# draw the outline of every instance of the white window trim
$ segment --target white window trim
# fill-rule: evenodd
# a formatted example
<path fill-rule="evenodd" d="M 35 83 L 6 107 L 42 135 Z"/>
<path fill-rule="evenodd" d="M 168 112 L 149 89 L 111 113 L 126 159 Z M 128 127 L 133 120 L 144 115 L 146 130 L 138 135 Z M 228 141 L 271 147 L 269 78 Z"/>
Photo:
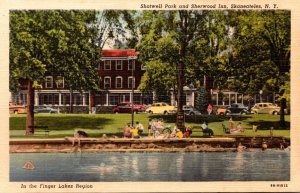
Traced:
<path fill-rule="evenodd" d="M 128 88 L 133 88 L 131 87 L 130 86 L 130 81 L 129 80 L 132 79 L 133 83 L 132 81 L 133 87 L 134 89 L 135 87 L 135 77 L 129 76 L 128 78 Z"/>
<path fill-rule="evenodd" d="M 115 69 L 118 70 L 123 70 L 123 60 L 114 60 L 116 61 L 115 65 Z M 117 68 L 118 64 L 118 62 L 120 62 L 121 68 L 119 69 Z"/>
<path fill-rule="evenodd" d="M 111 60 L 104 60 L 104 70 L 111 70 Z M 106 62 L 109 62 L 109 69 L 106 68 Z"/>
<path fill-rule="evenodd" d="M 134 71 L 135 69 L 136 64 L 135 66 L 135 60 L 128 60 L 128 66 L 128 70 L 133 70 L 130 68 L 129 67 L 130 65 L 129 65 L 131 61 L 131 65 L 132 67 Z"/>
<path fill-rule="evenodd" d="M 105 76 L 103 80 L 104 80 L 104 84 L 104 89 L 110 89 L 111 87 L 111 77 L 109 76 Z M 105 82 L 106 79 L 109 79 L 109 87 L 106 87 L 106 82 L 105 84 L 106 80 Z"/>
<path fill-rule="evenodd" d="M 56 87 L 59 88 L 64 88 L 64 77 L 60 76 L 59 76 L 55 77 L 58 79 L 56 80 L 60 80 L 58 78 L 60 77 L 62 80 L 62 87 L 59 87 L 59 85 L 60 84 L 56 83 Z"/>
<path fill-rule="evenodd" d="M 46 79 L 45 88 L 53 88 L 53 77 L 51 76 L 46 76 Z M 46 80 L 51 79 L 50 84 L 52 85 L 50 86 L 49 87 L 47 83 L 49 82 Z"/>
<path fill-rule="evenodd" d="M 115 79 L 115 88 L 123 88 L 123 77 L 119 76 L 118 75 Z M 117 79 L 121 78 L 119 79 L 121 79 L 121 87 L 117 87 Z"/>

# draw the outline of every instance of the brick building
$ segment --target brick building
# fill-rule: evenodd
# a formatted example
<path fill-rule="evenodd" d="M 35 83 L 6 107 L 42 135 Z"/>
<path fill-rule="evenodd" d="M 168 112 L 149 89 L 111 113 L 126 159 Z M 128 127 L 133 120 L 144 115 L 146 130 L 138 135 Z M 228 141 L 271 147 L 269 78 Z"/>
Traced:
<path fill-rule="evenodd" d="M 137 104 L 149 104 L 153 102 L 153 95 L 143 95 L 137 88 L 140 83 L 142 75 L 144 74 L 145 70 L 142 65 L 137 60 L 139 53 L 133 50 L 103 50 L 97 70 L 100 80 L 100 85 L 101 93 L 92 93 L 89 91 L 85 91 L 81 92 L 74 90 L 72 94 L 72 98 L 73 106 L 87 107 L 104 106 L 108 106 L 115 105 L 120 102 L 131 102 L 133 92 L 133 102 Z M 55 77 L 51 76 L 45 76 L 45 83 L 35 90 L 35 106 L 47 105 L 48 106 L 70 106 L 70 91 L 64 81 L 64 77 L 59 76 Z M 20 80 L 20 92 L 12 96 L 11 100 L 24 105 L 27 103 L 27 99 L 26 80 Z"/>
<path fill-rule="evenodd" d="M 147 104 L 152 103 L 154 97 L 150 96 L 145 96 L 136 88 L 140 85 L 141 78 L 145 71 L 143 65 L 138 62 L 137 59 L 139 53 L 132 50 L 103 50 L 102 54 L 98 68 L 98 73 L 101 80 L 100 89 L 104 90 L 106 94 L 96 94 L 95 99 L 95 105 L 115 105 L 120 102 L 124 102 L 131 101 L 132 95 L 133 93 L 133 102 L 136 104 Z"/>
<path fill-rule="evenodd" d="M 81 92 L 74 90 L 72 96 L 72 102 L 74 107 L 79 107 L 89 109 L 92 113 L 97 106 L 113 106 L 121 102 L 131 102 L 133 95 L 133 102 L 136 104 L 152 104 L 154 101 L 154 94 L 145 95 L 136 89 L 140 85 L 141 78 L 145 72 L 145 69 L 141 63 L 137 60 L 139 53 L 134 50 L 127 49 L 129 50 L 103 50 L 97 69 L 98 74 L 101 81 L 99 87 L 103 91 L 99 93 L 95 93 L 88 91 Z M 35 90 L 35 106 L 39 106 L 44 105 L 48 106 L 65 107 L 70 106 L 71 97 L 69 88 L 65 83 L 64 77 L 59 76 L 55 77 L 51 76 L 45 76 L 45 83 L 39 88 Z M 213 79 L 204 78 L 201 82 L 201 86 L 203 86 L 210 92 L 213 105 L 229 105 L 237 102 L 248 103 L 249 97 L 239 93 L 225 89 L 222 101 L 220 99 L 218 90 L 214 88 Z M 27 103 L 27 99 L 26 80 L 20 80 L 20 92 L 12 96 L 11 101 L 26 105 Z M 184 86 L 184 105 L 189 105 L 194 106 L 195 101 L 196 89 L 192 86 Z M 170 103 L 176 106 L 175 93 L 171 90 Z M 258 101 L 256 96 L 254 102 Z"/>

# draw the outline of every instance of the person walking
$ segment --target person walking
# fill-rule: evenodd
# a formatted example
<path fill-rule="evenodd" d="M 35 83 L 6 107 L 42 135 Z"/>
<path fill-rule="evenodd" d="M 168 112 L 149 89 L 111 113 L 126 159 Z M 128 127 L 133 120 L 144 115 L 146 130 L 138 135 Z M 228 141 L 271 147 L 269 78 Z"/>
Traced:
<path fill-rule="evenodd" d="M 207 112 L 209 116 L 212 112 L 213 108 L 211 104 L 208 104 L 207 108 Z"/>

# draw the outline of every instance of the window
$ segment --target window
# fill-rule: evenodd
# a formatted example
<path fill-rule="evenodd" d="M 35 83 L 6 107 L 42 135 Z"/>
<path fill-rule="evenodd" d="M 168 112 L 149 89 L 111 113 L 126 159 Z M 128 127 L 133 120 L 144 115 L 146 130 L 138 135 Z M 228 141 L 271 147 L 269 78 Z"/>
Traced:
<path fill-rule="evenodd" d="M 111 78 L 109 77 L 104 77 L 104 89 L 112 88 L 111 87 Z"/>
<path fill-rule="evenodd" d="M 110 95 L 109 98 L 109 105 L 117 105 L 119 102 L 119 95 Z"/>
<path fill-rule="evenodd" d="M 133 99 L 133 103 L 136 104 L 141 104 L 141 96 L 134 96 Z"/>
<path fill-rule="evenodd" d="M 128 60 L 128 70 L 135 70 L 135 60 Z"/>
<path fill-rule="evenodd" d="M 81 94 L 75 93 L 73 93 L 72 96 L 72 101 L 73 105 L 82 105 L 82 98 Z"/>
<path fill-rule="evenodd" d="M 132 76 L 130 77 L 128 77 L 128 88 L 133 88 L 131 87 L 135 88 L 135 78 L 132 78 Z"/>
<path fill-rule="evenodd" d="M 41 93 L 43 94 L 39 94 L 39 105 L 52 105 L 53 103 L 53 94 L 47 93 Z"/>
<path fill-rule="evenodd" d="M 70 105 L 70 94 L 61 94 L 61 104 L 64 105 Z"/>
<path fill-rule="evenodd" d="M 104 70 L 111 70 L 111 61 L 109 60 L 104 60 Z"/>
<path fill-rule="evenodd" d="M 64 78 L 62 76 L 58 76 L 56 79 L 56 84 L 57 88 L 64 88 Z"/>
<path fill-rule="evenodd" d="M 118 88 L 122 88 L 122 84 L 123 80 L 122 82 L 122 77 L 118 76 L 117 78 L 116 76 L 116 81 L 115 85 L 116 83 L 115 87 Z"/>
<path fill-rule="evenodd" d="M 53 77 L 51 76 L 47 76 L 46 78 L 46 82 L 45 87 L 48 88 L 53 88 Z"/>
<path fill-rule="evenodd" d="M 122 60 L 116 60 L 116 70 L 122 70 L 123 69 L 122 64 Z"/>

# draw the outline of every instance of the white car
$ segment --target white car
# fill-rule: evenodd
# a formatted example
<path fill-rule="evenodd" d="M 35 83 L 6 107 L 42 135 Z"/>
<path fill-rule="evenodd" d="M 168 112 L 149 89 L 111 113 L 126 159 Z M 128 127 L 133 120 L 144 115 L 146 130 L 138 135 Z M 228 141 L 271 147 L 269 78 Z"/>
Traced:
<path fill-rule="evenodd" d="M 158 102 L 160 103 L 156 103 L 152 104 L 152 106 L 146 109 L 146 113 L 153 114 L 175 114 L 177 112 L 177 108 L 174 106 L 172 106 L 168 104 L 163 102 Z"/>
<path fill-rule="evenodd" d="M 184 114 L 189 115 L 201 115 L 200 111 L 199 111 L 193 107 L 192 106 L 188 106 L 184 105 L 183 108 Z"/>
<path fill-rule="evenodd" d="M 58 110 L 50 107 L 44 106 L 40 106 L 38 107 L 37 107 L 34 109 L 34 113 L 50 113 L 51 114 L 58 113 Z"/>

